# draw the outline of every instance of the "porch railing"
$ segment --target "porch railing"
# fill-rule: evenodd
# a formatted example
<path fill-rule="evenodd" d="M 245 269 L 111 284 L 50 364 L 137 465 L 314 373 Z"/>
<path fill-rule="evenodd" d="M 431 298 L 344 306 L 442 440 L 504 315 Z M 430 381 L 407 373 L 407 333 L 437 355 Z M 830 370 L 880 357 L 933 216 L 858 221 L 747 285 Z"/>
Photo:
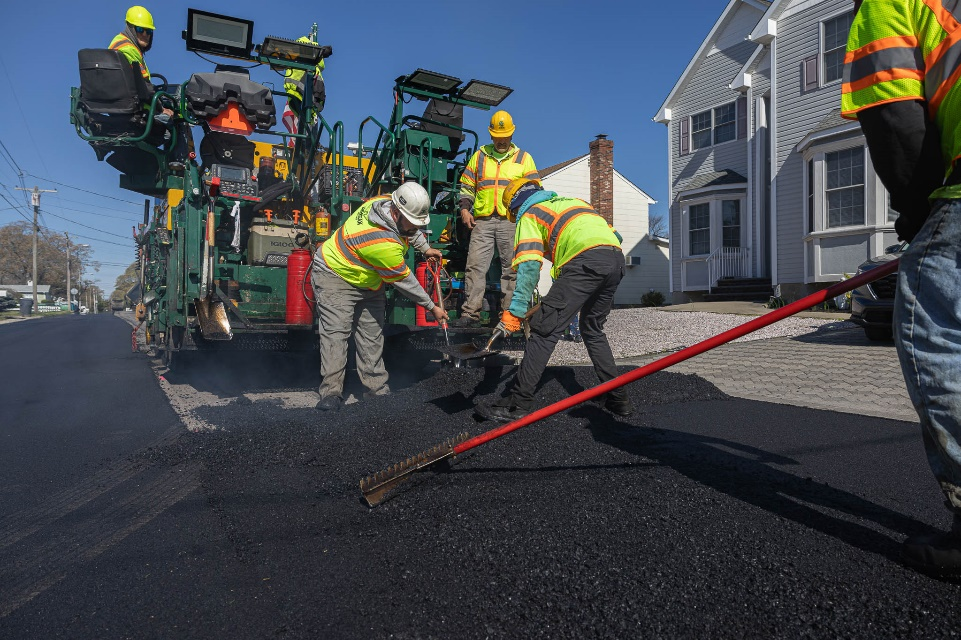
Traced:
<path fill-rule="evenodd" d="M 742 247 L 719 247 L 707 257 L 708 275 L 709 294 L 716 285 L 719 279 L 728 277 L 737 278 L 744 278 L 751 277 L 750 248 Z"/>

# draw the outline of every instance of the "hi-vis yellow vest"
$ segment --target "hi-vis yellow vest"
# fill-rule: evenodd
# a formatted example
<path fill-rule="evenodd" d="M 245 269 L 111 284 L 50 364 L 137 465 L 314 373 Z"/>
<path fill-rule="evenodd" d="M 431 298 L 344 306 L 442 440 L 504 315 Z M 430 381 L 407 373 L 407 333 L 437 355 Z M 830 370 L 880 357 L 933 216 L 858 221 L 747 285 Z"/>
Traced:
<path fill-rule="evenodd" d="M 150 74 L 145 62 L 140 48 L 125 35 L 121 33 L 116 36 L 111 42 L 109 49 L 114 50 L 119 50 L 127 59 L 131 64 L 135 63 L 139 65 L 140 71 L 145 81 L 150 81 Z"/>
<path fill-rule="evenodd" d="M 925 102 L 931 122 L 936 123 L 941 135 L 941 149 L 946 168 L 946 176 L 950 175 L 961 154 L 961 59 L 958 53 L 958 41 L 961 36 L 961 9 L 956 2 L 939 0 L 865 0 L 853 21 L 847 44 L 842 89 L 842 116 L 853 120 L 861 110 L 896 101 L 915 100 Z M 961 185 L 953 185 L 936 190 L 932 197 L 961 198 Z"/>
<path fill-rule="evenodd" d="M 391 196 L 379 196 L 369 200 L 350 216 L 322 246 L 322 256 L 328 267 L 348 283 L 360 288 L 378 290 L 386 283 L 397 282 L 407 277 L 411 272 L 405 261 L 408 243 L 396 233 L 369 221 L 370 212 L 375 203 L 388 200 Z"/>
<path fill-rule="evenodd" d="M 516 270 L 520 263 L 528 261 L 542 262 L 546 253 L 553 264 L 551 275 L 556 279 L 565 264 L 584 251 L 599 246 L 621 246 L 614 231 L 600 215 L 587 203 L 579 199 L 557 196 L 549 200 L 533 205 L 518 219 L 515 234 L 515 244 L 512 268 Z"/>
<path fill-rule="evenodd" d="M 469 161 L 460 181 L 462 193 L 473 195 L 474 201 L 474 217 L 481 218 L 493 215 L 506 216 L 507 212 L 501 201 L 503 191 L 513 179 L 523 177 L 534 179 L 540 179 L 532 156 L 512 144 L 506 156 L 500 161 L 493 158 L 494 148 L 491 143 L 480 148 Z"/>

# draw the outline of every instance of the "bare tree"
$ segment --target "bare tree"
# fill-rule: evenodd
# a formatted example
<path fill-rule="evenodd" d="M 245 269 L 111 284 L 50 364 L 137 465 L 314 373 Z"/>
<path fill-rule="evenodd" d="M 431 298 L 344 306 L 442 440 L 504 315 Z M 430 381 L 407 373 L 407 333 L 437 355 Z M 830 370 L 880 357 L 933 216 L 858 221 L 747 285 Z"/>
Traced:
<path fill-rule="evenodd" d="M 668 230 L 666 218 L 663 214 L 649 214 L 649 234 L 660 237 L 667 237 Z"/>
<path fill-rule="evenodd" d="M 0 282 L 7 284 L 26 284 L 32 277 L 32 224 L 26 220 L 0 227 Z M 68 240 L 65 236 L 42 229 L 38 239 L 38 255 L 37 284 L 51 285 L 51 296 L 66 296 L 66 268 Z M 79 279 L 82 275 L 84 266 L 89 263 L 90 247 L 75 244 L 70 242 L 70 263 L 75 277 Z"/>

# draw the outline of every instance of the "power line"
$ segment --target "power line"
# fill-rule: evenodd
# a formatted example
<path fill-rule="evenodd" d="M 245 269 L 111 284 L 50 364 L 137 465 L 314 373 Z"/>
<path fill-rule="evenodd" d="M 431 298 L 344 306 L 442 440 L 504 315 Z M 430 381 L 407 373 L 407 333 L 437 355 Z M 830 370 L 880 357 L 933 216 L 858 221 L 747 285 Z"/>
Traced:
<path fill-rule="evenodd" d="M 135 217 L 142 215 L 142 203 L 137 204 L 139 211 L 135 212 L 130 212 L 129 209 L 125 209 L 103 206 L 99 203 L 94 203 L 75 200 L 64 198 L 58 194 L 55 196 L 51 196 L 51 198 L 61 202 L 67 202 L 96 208 L 102 210 L 114 211 L 123 213 L 127 213 Z"/>
<path fill-rule="evenodd" d="M 131 204 L 142 206 L 142 202 L 131 201 L 100 193 L 56 181 L 26 172 L 25 175 L 27 175 L 46 182 L 72 189 L 93 195 Z"/>
<path fill-rule="evenodd" d="M 119 216 L 114 216 L 107 214 L 103 214 L 91 211 L 78 209 L 57 205 L 59 209 L 66 211 L 70 211 L 97 216 L 127 221 L 128 222 L 136 222 L 138 218 L 138 214 L 130 214 L 135 219 L 126 218 Z"/>
<path fill-rule="evenodd" d="M 39 148 L 28 123 L 14 87 L 16 86 L 13 82 L 3 61 L 2 57 L 0 57 L 0 67 L 2 67 L 8 81 L 8 87 L 13 96 L 24 123 L 25 127 L 37 153 L 39 160 L 45 171 L 49 172 L 49 170 L 46 166 Z"/>
<path fill-rule="evenodd" d="M 67 221 L 71 223 L 103 234 L 121 238 L 127 238 L 127 236 L 122 235 L 109 232 L 77 222 L 66 217 L 55 214 L 49 211 L 45 211 L 44 214 L 52 216 Z"/>

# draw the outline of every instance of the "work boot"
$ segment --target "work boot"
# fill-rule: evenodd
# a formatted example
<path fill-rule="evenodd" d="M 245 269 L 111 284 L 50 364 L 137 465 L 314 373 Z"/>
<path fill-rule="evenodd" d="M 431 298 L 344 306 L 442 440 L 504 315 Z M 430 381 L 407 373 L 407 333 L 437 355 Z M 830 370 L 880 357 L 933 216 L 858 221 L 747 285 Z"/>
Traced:
<path fill-rule="evenodd" d="M 459 318 L 449 321 L 449 326 L 453 328 L 481 328 L 481 323 L 479 317 L 476 317 L 468 315 L 461 315 Z"/>
<path fill-rule="evenodd" d="M 387 384 L 386 384 L 376 391 L 365 391 L 363 394 L 363 398 L 366 400 L 376 397 L 383 396 L 387 396 L 391 394 L 391 390 Z"/>
<path fill-rule="evenodd" d="M 606 398 L 604 407 L 613 414 L 620 417 L 627 417 L 633 414 L 636 409 L 627 394 L 621 394 L 617 395 L 609 393 Z"/>
<path fill-rule="evenodd" d="M 475 412 L 481 417 L 487 420 L 506 423 L 514 421 L 527 416 L 531 411 L 518 407 L 514 402 L 512 396 L 506 396 L 493 403 L 478 403 L 475 407 Z"/>
<path fill-rule="evenodd" d="M 343 400 L 338 396 L 330 396 L 319 399 L 321 400 L 316 404 L 315 409 L 326 412 L 338 412 L 341 408 L 343 404 Z"/>
<path fill-rule="evenodd" d="M 922 573 L 941 578 L 961 578 L 961 516 L 955 515 L 952 529 L 944 533 L 914 536 L 907 538 L 902 545 L 902 559 L 904 564 Z"/>

